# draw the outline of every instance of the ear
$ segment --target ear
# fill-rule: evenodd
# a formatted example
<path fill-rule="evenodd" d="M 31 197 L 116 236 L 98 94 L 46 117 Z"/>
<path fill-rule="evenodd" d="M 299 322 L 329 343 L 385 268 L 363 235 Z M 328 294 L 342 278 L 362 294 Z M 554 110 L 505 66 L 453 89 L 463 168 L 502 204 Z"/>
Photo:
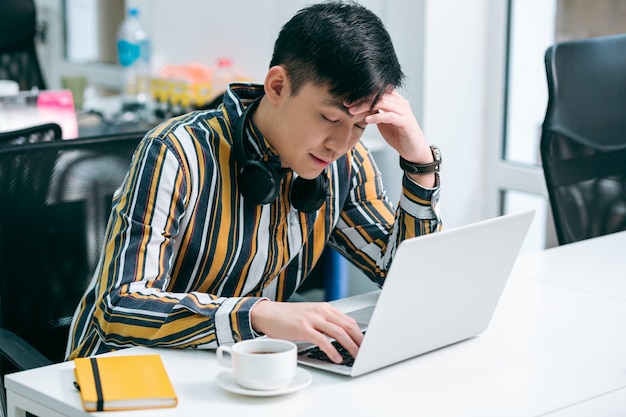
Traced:
<path fill-rule="evenodd" d="M 289 96 L 289 81 L 287 72 L 285 68 L 277 64 L 269 69 L 266 75 L 264 86 L 265 95 L 270 102 L 275 105 L 282 99 Z"/>

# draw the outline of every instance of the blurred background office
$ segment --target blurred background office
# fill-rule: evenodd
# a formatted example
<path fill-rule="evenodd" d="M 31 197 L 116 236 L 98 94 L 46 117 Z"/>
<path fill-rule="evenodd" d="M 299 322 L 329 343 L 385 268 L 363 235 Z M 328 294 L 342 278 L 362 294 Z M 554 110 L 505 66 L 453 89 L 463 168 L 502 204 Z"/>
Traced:
<path fill-rule="evenodd" d="M 360 0 L 381 17 L 392 37 L 407 80 L 403 93 L 408 99 L 429 141 L 440 146 L 444 157 L 442 207 L 446 229 L 505 213 L 535 207 L 537 215 L 523 252 L 533 252 L 556 244 L 539 154 L 540 130 L 547 104 L 546 78 L 543 57 L 547 47 L 558 41 L 626 32 L 626 0 Z M 87 77 L 90 91 L 104 99 L 118 95 L 122 84 L 122 73 L 117 61 L 115 46 L 117 30 L 128 7 L 137 7 L 152 41 L 151 71 L 156 74 L 163 66 L 196 62 L 212 66 L 221 58 L 228 57 L 249 80 L 262 82 L 271 56 L 273 43 L 281 26 L 298 10 L 312 1 L 300 0 L 235 0 L 227 1 L 187 0 L 35 0 L 39 31 L 37 46 L 48 88 L 61 88 L 63 77 L 75 75 Z M 385 149 L 375 128 L 366 130 L 365 140 L 374 149 L 392 200 L 399 199 L 401 172 L 397 165 L 397 156 Z"/>

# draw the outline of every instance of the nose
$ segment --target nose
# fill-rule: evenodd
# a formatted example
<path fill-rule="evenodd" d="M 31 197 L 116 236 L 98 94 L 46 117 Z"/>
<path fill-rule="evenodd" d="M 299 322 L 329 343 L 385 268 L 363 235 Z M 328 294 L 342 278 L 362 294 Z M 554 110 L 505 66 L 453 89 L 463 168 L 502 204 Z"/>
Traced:
<path fill-rule="evenodd" d="M 348 151 L 351 147 L 355 145 L 358 141 L 360 137 L 360 132 L 355 132 L 355 129 L 339 129 L 335 131 L 332 135 L 328 137 L 324 143 L 325 147 L 338 155 L 342 155 Z"/>

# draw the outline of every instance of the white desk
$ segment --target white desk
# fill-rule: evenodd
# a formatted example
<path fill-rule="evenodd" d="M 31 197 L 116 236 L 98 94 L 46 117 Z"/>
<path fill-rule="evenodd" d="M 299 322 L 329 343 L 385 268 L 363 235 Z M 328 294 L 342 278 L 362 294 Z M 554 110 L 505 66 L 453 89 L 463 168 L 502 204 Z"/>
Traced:
<path fill-rule="evenodd" d="M 626 387 L 618 390 L 610 392 L 577 404 L 571 406 L 550 414 L 550 417 L 579 417 L 602 416 L 609 416 L 618 417 L 626 415 Z"/>
<path fill-rule="evenodd" d="M 626 301 L 528 276 L 518 272 L 511 276 L 489 328 L 480 336 L 354 379 L 311 370 L 314 383 L 303 391 L 279 397 L 250 398 L 228 393 L 216 386 L 215 377 L 221 370 L 212 351 L 159 350 L 179 397 L 179 405 L 173 409 L 115 412 L 115 417 L 138 416 L 191 416 L 198 415 L 235 416 L 247 414 L 258 416 L 308 416 L 333 415 L 378 416 L 382 415 L 407 416 L 527 416 L 550 415 L 561 417 L 626 413 Z M 73 385 L 73 363 L 63 363 L 9 375 L 5 378 L 10 416 L 22 416 L 25 409 L 43 416 L 86 416 Z M 340 308 L 346 309 L 376 295 L 371 293 L 336 302 Z M 535 257 L 529 256 L 519 260 L 516 270 L 530 271 Z M 132 348 L 117 354 L 145 354 L 146 348 Z M 562 266 L 566 269 L 582 259 L 575 257 Z M 564 251 L 546 251 L 546 260 L 552 252 L 563 256 Z M 615 256 L 623 256 L 623 251 L 613 250 Z M 108 416 L 112 413 L 93 413 Z M 572 268 L 572 274 L 580 269 Z"/>
<path fill-rule="evenodd" d="M 626 301 L 626 231 L 556 247 L 520 257 L 514 268 L 514 272 L 528 277 L 560 285 L 583 290 L 600 295 L 617 298 Z"/>

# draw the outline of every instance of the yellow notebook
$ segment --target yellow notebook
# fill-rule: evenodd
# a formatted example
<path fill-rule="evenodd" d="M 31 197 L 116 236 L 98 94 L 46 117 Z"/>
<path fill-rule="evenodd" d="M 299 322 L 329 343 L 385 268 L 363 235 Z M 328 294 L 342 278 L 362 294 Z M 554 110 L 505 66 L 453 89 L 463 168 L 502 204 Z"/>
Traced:
<path fill-rule="evenodd" d="M 156 354 L 149 355 L 93 357 L 74 359 L 75 369 L 76 386 L 79 390 L 85 411 L 99 411 L 133 409 L 173 407 L 177 405 L 177 397 L 163 364 L 160 355 Z"/>

